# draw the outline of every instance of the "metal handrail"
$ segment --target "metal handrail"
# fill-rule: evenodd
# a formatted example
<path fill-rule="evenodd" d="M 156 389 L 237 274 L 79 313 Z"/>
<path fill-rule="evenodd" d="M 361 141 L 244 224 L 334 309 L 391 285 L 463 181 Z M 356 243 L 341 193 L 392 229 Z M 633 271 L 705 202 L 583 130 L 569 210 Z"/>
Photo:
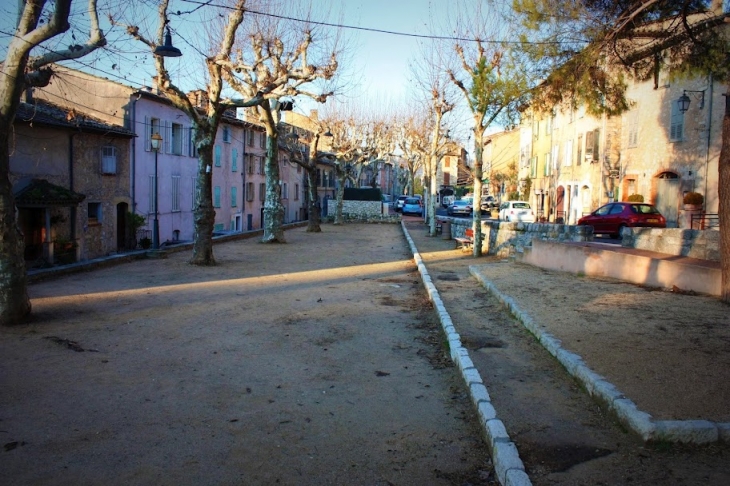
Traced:
<path fill-rule="evenodd" d="M 719 213 L 700 213 L 698 214 L 691 214 L 691 229 L 697 229 L 701 230 L 710 229 L 717 227 L 719 227 Z"/>

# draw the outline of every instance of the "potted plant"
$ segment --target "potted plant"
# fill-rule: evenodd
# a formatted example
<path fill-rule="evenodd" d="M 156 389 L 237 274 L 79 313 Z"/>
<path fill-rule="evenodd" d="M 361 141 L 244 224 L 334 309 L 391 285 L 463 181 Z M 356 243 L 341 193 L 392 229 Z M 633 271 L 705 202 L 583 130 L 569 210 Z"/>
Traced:
<path fill-rule="evenodd" d="M 695 192 L 687 192 L 683 198 L 684 209 L 689 211 L 694 210 L 700 210 L 704 202 L 704 198 L 702 194 Z"/>
<path fill-rule="evenodd" d="M 146 219 L 144 216 L 131 212 L 127 212 L 127 217 L 129 228 L 129 239 L 128 248 L 132 249 L 136 248 L 137 244 L 137 234 L 139 229 L 146 224 Z"/>
<path fill-rule="evenodd" d="M 630 202 L 637 202 L 641 203 L 644 202 L 644 198 L 643 195 L 639 194 L 632 194 L 628 196 L 627 201 Z"/>
<path fill-rule="evenodd" d="M 152 243 L 150 238 L 148 237 L 144 237 L 139 240 L 139 242 L 140 246 L 144 249 L 149 249 Z"/>

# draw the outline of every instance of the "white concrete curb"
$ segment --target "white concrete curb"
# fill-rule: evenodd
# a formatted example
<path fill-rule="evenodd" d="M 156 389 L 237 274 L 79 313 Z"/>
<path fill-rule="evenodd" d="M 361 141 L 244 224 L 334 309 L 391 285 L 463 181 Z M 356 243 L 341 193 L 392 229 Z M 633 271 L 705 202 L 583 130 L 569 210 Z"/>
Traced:
<path fill-rule="evenodd" d="M 659 441 L 701 444 L 720 442 L 730 443 L 730 423 L 716 423 L 704 420 L 669 421 L 655 420 L 649 414 L 638 409 L 636 405 L 603 377 L 588 368 L 581 357 L 562 348 L 561 341 L 543 330 L 536 325 L 531 317 L 521 310 L 511 298 L 503 294 L 488 280 L 480 273 L 477 266 L 470 266 L 470 273 L 508 309 L 566 369 L 574 377 L 583 384 L 589 394 L 601 400 L 609 409 L 613 411 L 622 423 L 635 432 L 645 441 Z"/>
<path fill-rule="evenodd" d="M 431 301 L 435 308 L 445 334 L 448 340 L 451 358 L 459 369 L 463 379 L 469 390 L 472 401 L 478 413 L 479 417 L 491 455 L 497 477 L 500 483 L 505 486 L 531 486 L 531 482 L 526 472 L 515 445 L 510 439 L 503 424 L 497 417 L 496 411 L 492 404 L 488 391 L 468 354 L 468 350 L 462 346 L 459 335 L 430 277 L 419 253 L 404 223 L 400 223 L 412 252 L 424 285 Z"/>

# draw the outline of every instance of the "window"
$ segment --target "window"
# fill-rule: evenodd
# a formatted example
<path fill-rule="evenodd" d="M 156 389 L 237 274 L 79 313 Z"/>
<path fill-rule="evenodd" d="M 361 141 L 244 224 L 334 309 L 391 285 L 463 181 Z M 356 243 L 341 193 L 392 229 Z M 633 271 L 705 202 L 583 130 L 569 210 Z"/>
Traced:
<path fill-rule="evenodd" d="M 230 143 L 231 141 L 230 128 L 229 126 L 224 126 L 223 129 L 223 142 L 226 143 Z"/>
<path fill-rule="evenodd" d="M 586 147 L 585 149 L 586 159 L 592 162 L 598 160 L 599 156 L 599 130 L 595 130 L 590 132 L 586 132 Z"/>
<path fill-rule="evenodd" d="M 679 101 L 676 100 L 672 102 L 670 125 L 670 141 L 683 141 L 683 135 L 684 115 L 679 108 Z"/>
<path fill-rule="evenodd" d="M 334 188 L 335 186 L 335 180 L 336 180 L 334 171 L 330 171 L 329 183 L 329 187 Z"/>
<path fill-rule="evenodd" d="M 444 185 L 450 185 L 450 173 L 444 173 L 443 178 L 444 181 Z"/>
<path fill-rule="evenodd" d="M 145 151 L 152 151 L 151 140 L 151 136 L 156 133 L 159 134 L 160 132 L 160 120 L 157 118 L 146 118 L 146 122 L 145 139 Z"/>
<path fill-rule="evenodd" d="M 246 155 L 247 161 L 247 172 L 250 176 L 254 174 L 254 166 L 255 164 L 253 155 L 248 154 L 250 155 Z"/>
<path fill-rule="evenodd" d="M 220 186 L 215 186 L 214 188 L 213 201 L 213 206 L 217 208 L 221 208 L 221 190 Z"/>
<path fill-rule="evenodd" d="M 248 146 L 252 146 L 254 145 L 255 133 L 253 130 L 250 130 L 246 132 L 248 136 L 247 138 L 247 142 Z"/>
<path fill-rule="evenodd" d="M 549 114 L 546 119 L 546 121 L 544 125 L 545 127 L 545 135 L 550 135 L 550 133 L 552 129 L 552 114 Z"/>
<path fill-rule="evenodd" d="M 295 184 L 294 199 L 295 200 L 299 200 L 299 184 Z"/>
<path fill-rule="evenodd" d="M 102 209 L 101 203 L 95 202 L 89 202 L 88 205 L 88 221 L 89 225 L 100 224 L 102 220 L 101 208 Z"/>
<path fill-rule="evenodd" d="M 155 190 L 156 192 L 155 175 L 149 175 L 148 200 L 149 200 L 148 209 L 148 214 L 154 214 L 155 210 Z"/>
<path fill-rule="evenodd" d="M 444 157 L 444 167 L 446 168 L 450 168 L 451 158 L 447 156 L 448 157 Z"/>
<path fill-rule="evenodd" d="M 287 183 L 283 183 L 282 186 L 282 199 L 288 199 L 288 187 Z"/>
<path fill-rule="evenodd" d="M 170 133 L 170 152 L 177 155 L 182 155 L 183 141 L 183 126 L 176 123 L 172 123 Z"/>
<path fill-rule="evenodd" d="M 533 179 L 537 177 L 537 172 L 538 158 L 537 156 L 533 156 L 530 160 L 530 170 L 531 176 L 529 176 Z"/>
<path fill-rule="evenodd" d="M 550 154 L 549 152 L 545 154 L 544 173 L 545 176 L 550 176 L 551 174 L 551 162 L 552 164 L 551 157 L 551 152 Z"/>
<path fill-rule="evenodd" d="M 171 202 L 172 212 L 181 212 L 180 203 L 180 181 L 181 177 L 178 175 L 172 175 L 172 185 L 171 190 L 172 200 Z"/>
<path fill-rule="evenodd" d="M 260 183 L 259 186 L 259 200 L 261 201 L 265 201 L 265 192 L 266 190 L 265 183 Z"/>
<path fill-rule="evenodd" d="M 564 164 L 563 162 L 564 167 L 565 166 L 571 166 L 572 164 L 573 140 L 569 140 L 565 142 Z"/>
<path fill-rule="evenodd" d="M 582 151 L 583 143 L 583 136 L 582 134 L 578 136 L 577 143 L 577 155 L 576 159 L 577 165 L 581 165 L 581 159 L 583 155 Z M 589 141 L 588 135 L 592 133 L 587 131 L 586 136 L 586 157 L 588 154 Z"/>
<path fill-rule="evenodd" d="M 260 146 L 261 148 L 265 148 L 266 146 L 266 134 L 265 132 L 261 132 L 260 135 Z"/>
<path fill-rule="evenodd" d="M 259 164 L 259 170 L 258 174 L 264 175 L 265 173 L 265 157 L 258 157 Z"/>
<path fill-rule="evenodd" d="M 236 172 L 238 169 L 237 165 L 238 151 L 236 148 L 233 148 L 231 154 L 231 164 L 232 172 Z"/>
<path fill-rule="evenodd" d="M 116 174 L 116 151 L 115 147 L 111 146 L 103 146 L 102 149 L 102 159 L 101 170 L 102 174 Z"/>
<path fill-rule="evenodd" d="M 188 147 L 188 156 L 198 158 L 198 150 L 194 140 L 195 136 L 195 129 L 191 127 L 188 130 L 188 138 L 189 142 Z"/>
<path fill-rule="evenodd" d="M 237 207 L 237 187 L 233 186 L 235 187 L 231 187 L 231 207 Z"/>
<path fill-rule="evenodd" d="M 214 161 L 214 165 L 217 167 L 221 167 L 221 161 L 222 153 L 221 146 L 216 144 L 215 148 Z"/>
<path fill-rule="evenodd" d="M 255 196 L 254 191 L 254 183 L 250 182 L 247 183 L 246 192 L 246 200 L 250 202 L 253 201 Z"/>

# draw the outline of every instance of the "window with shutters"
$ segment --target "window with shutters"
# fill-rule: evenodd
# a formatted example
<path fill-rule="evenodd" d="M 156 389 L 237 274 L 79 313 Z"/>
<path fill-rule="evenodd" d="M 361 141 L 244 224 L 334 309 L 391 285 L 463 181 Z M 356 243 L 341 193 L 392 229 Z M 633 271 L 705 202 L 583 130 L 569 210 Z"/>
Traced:
<path fill-rule="evenodd" d="M 195 129 L 192 127 L 188 129 L 188 156 L 198 158 L 198 151 L 194 141 L 195 135 Z"/>
<path fill-rule="evenodd" d="M 226 126 L 223 127 L 223 142 L 226 143 L 230 143 L 231 141 L 230 127 L 226 125 Z"/>
<path fill-rule="evenodd" d="M 173 175 L 172 178 L 171 194 L 172 198 L 171 202 L 172 212 L 181 212 L 180 201 L 180 183 L 181 177 L 178 175 Z"/>
<path fill-rule="evenodd" d="M 181 124 L 173 123 L 171 125 L 170 134 L 171 138 L 170 143 L 170 153 L 177 155 L 183 155 L 183 127 Z"/>
<path fill-rule="evenodd" d="M 221 207 L 221 190 L 220 186 L 216 186 L 214 187 L 213 198 L 213 205 L 216 209 Z"/>
<path fill-rule="evenodd" d="M 248 146 L 253 146 L 254 144 L 255 137 L 255 133 L 253 130 L 249 130 L 248 132 L 247 130 L 247 142 Z"/>
<path fill-rule="evenodd" d="M 299 184 L 295 184 L 294 199 L 295 200 L 299 200 Z"/>
<path fill-rule="evenodd" d="M 238 169 L 238 165 L 237 161 L 238 155 L 238 150 L 235 148 L 233 148 L 231 154 L 231 166 L 232 172 L 236 172 Z"/>
<path fill-rule="evenodd" d="M 154 214 L 155 210 L 155 190 L 156 192 L 155 175 L 149 175 L 148 200 L 149 200 L 148 209 L 148 214 Z"/>
<path fill-rule="evenodd" d="M 552 165 L 551 157 L 551 153 L 549 152 L 545 154 L 544 173 L 545 176 L 550 176 L 551 174 L 551 163 Z"/>
<path fill-rule="evenodd" d="M 679 108 L 679 102 L 676 100 L 672 102 L 670 125 L 670 141 L 674 142 L 683 141 L 684 115 Z"/>
<path fill-rule="evenodd" d="M 283 183 L 282 186 L 282 199 L 288 199 L 288 185 L 287 183 Z"/>
<path fill-rule="evenodd" d="M 261 132 L 260 135 L 260 146 L 261 148 L 265 148 L 266 146 L 266 134 L 265 132 Z"/>
<path fill-rule="evenodd" d="M 254 183 L 250 182 L 248 182 L 246 188 L 246 200 L 250 202 L 254 200 L 255 194 Z"/>
<path fill-rule="evenodd" d="M 571 166 L 572 164 L 573 148 L 573 140 L 569 140 L 565 142 L 565 151 L 564 155 L 563 164 L 565 166 Z"/>
<path fill-rule="evenodd" d="M 537 177 L 537 172 L 538 158 L 537 156 L 533 156 L 530 160 L 530 172 L 531 176 L 529 177 L 533 178 L 533 179 Z"/>
<path fill-rule="evenodd" d="M 258 164 L 259 170 L 258 174 L 264 175 L 265 173 L 265 157 L 258 156 Z"/>
<path fill-rule="evenodd" d="M 577 141 L 577 147 L 576 149 L 577 155 L 576 159 L 577 165 L 581 165 L 581 159 L 583 156 L 582 150 L 583 144 L 583 136 L 579 134 Z M 588 136 L 591 132 L 587 132 L 586 137 L 586 156 L 588 156 L 588 146 L 589 144 L 588 139 L 589 141 Z"/>
<path fill-rule="evenodd" d="M 215 145 L 214 154 L 214 165 L 217 167 L 221 167 L 222 150 L 220 145 Z"/>
<path fill-rule="evenodd" d="M 237 187 L 233 186 L 232 188 L 231 186 L 231 207 L 237 207 Z"/>
<path fill-rule="evenodd" d="M 259 200 L 261 201 L 265 201 L 265 196 L 266 188 L 265 183 L 260 183 L 259 186 Z"/>
<path fill-rule="evenodd" d="M 254 174 L 254 169 L 255 161 L 253 155 L 248 154 L 250 155 L 246 155 L 247 161 L 247 172 L 250 176 Z"/>
<path fill-rule="evenodd" d="M 104 174 L 112 175 L 116 174 L 116 148 L 112 146 L 102 146 L 101 173 Z"/>

